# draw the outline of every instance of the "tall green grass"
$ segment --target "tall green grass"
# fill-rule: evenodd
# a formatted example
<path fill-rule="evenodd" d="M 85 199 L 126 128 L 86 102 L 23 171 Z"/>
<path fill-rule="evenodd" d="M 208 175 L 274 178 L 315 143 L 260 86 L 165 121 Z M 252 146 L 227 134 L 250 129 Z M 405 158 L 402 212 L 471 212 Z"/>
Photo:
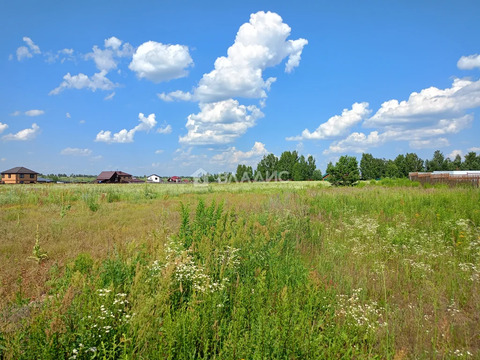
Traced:
<path fill-rule="evenodd" d="M 342 189 L 309 187 L 299 188 L 276 188 L 266 197 L 257 197 L 258 207 L 242 203 L 243 192 L 263 191 L 249 187 L 225 197 L 209 193 L 180 194 L 175 229 L 166 231 L 169 224 L 160 221 L 148 237 L 117 244 L 107 257 L 97 259 L 83 252 L 62 267 L 52 265 L 45 285 L 46 295 L 37 299 L 10 303 L 0 314 L 0 356 L 9 359 L 88 359 L 92 358 L 111 359 L 271 359 L 474 358 L 479 356 L 480 208 L 480 193 L 474 189 L 432 189 L 378 186 Z M 163 198 L 150 195 L 150 188 L 135 188 L 139 207 L 162 204 Z M 100 206 L 98 213 L 90 213 L 93 220 L 109 205 L 108 196 L 88 192 Z M 118 190 L 115 202 L 123 202 L 129 196 Z"/>

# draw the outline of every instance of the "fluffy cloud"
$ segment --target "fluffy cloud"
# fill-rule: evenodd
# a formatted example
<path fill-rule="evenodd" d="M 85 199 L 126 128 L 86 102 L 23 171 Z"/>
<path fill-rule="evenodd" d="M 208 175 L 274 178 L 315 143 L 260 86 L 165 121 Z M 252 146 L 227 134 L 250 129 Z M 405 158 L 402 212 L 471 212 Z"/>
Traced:
<path fill-rule="evenodd" d="M 156 154 L 160 154 L 164 153 L 164 150 L 162 149 L 158 149 L 160 150 L 156 150 L 155 153 Z"/>
<path fill-rule="evenodd" d="M 23 41 L 25 42 L 27 46 L 23 46 L 19 47 L 16 51 L 17 60 L 20 61 L 26 58 L 30 58 L 33 57 L 33 54 L 40 54 L 41 52 L 40 48 L 28 37 L 23 37 Z"/>
<path fill-rule="evenodd" d="M 400 101 L 394 99 L 384 102 L 374 116 L 362 122 L 364 127 L 373 127 L 377 128 L 368 135 L 358 132 L 354 132 L 344 139 L 333 143 L 323 153 L 340 153 L 349 151 L 362 152 L 371 147 L 378 146 L 389 141 L 408 141 L 411 148 L 441 148 L 449 145 L 447 135 L 457 133 L 471 126 L 473 119 L 473 114 L 466 114 L 466 111 L 480 106 L 480 80 L 474 81 L 466 79 L 454 79 L 451 87 L 444 90 L 432 87 L 411 94 L 408 100 Z M 311 133 L 302 132 L 302 138 Z M 296 140 L 300 137 L 292 138 Z"/>
<path fill-rule="evenodd" d="M 100 71 L 89 77 L 89 76 L 82 73 L 72 76 L 69 72 L 63 78 L 63 82 L 56 88 L 50 91 L 49 95 L 56 95 L 66 89 L 82 89 L 86 88 L 92 91 L 101 90 L 110 90 L 118 86 L 111 81 L 106 76 L 110 70 L 117 68 L 118 58 L 132 56 L 134 49 L 129 43 L 124 43 L 116 37 L 112 37 L 104 41 L 104 50 L 95 45 L 92 52 L 84 56 L 85 59 L 93 59 L 97 67 Z M 50 56 L 53 62 L 57 59 L 60 54 L 73 58 L 73 49 L 63 49 L 55 55 Z M 114 97 L 114 93 L 104 98 L 108 100 Z"/>
<path fill-rule="evenodd" d="M 480 152 L 480 147 L 472 147 L 467 150 L 475 152 Z"/>
<path fill-rule="evenodd" d="M 25 115 L 32 117 L 43 115 L 46 112 L 43 110 L 32 109 L 34 110 L 29 110 L 25 112 Z"/>
<path fill-rule="evenodd" d="M 60 151 L 61 156 L 62 155 L 82 156 L 88 156 L 92 154 L 92 150 L 91 150 L 87 148 L 83 149 L 79 148 L 74 148 L 68 147 Z"/>
<path fill-rule="evenodd" d="M 324 154 L 335 153 L 344 153 L 352 151 L 359 153 L 365 152 L 368 148 L 372 147 L 377 146 L 384 142 L 385 136 L 379 135 L 378 131 L 372 131 L 368 136 L 363 133 L 355 132 L 351 134 L 346 138 L 335 143 L 331 144 L 329 148 L 323 152 Z"/>
<path fill-rule="evenodd" d="M 75 50 L 66 48 L 55 52 L 49 51 L 45 53 L 44 54 L 47 63 L 54 63 L 59 60 L 62 64 L 63 63 L 67 60 L 73 61 L 76 59 L 74 55 L 74 51 Z"/>
<path fill-rule="evenodd" d="M 93 59 L 95 63 L 97 68 L 101 71 L 105 71 L 107 72 L 113 69 L 117 68 L 117 58 L 124 57 L 128 57 L 132 55 L 134 51 L 133 47 L 128 43 L 124 43 L 119 39 L 115 37 L 111 37 L 111 38 L 104 40 L 104 49 L 99 48 L 97 45 L 94 46 L 91 53 L 89 53 L 84 57 L 87 59 Z"/>
<path fill-rule="evenodd" d="M 256 141 L 251 150 L 245 152 L 238 150 L 234 147 L 229 148 L 227 151 L 223 152 L 212 157 L 212 162 L 220 164 L 225 164 L 236 165 L 240 163 L 246 164 L 250 164 L 254 165 L 260 160 L 262 156 L 268 153 L 267 149 L 265 148 L 265 144 Z"/>
<path fill-rule="evenodd" d="M 379 146 L 387 142 L 396 141 L 408 141 L 410 146 L 415 149 L 426 148 L 441 148 L 449 145 L 448 141 L 444 136 L 451 134 L 457 133 L 470 126 L 473 120 L 473 116 L 468 114 L 459 118 L 438 120 L 437 122 L 431 125 L 415 128 L 410 128 L 403 126 L 391 127 L 383 132 L 373 131 L 368 135 L 359 132 L 355 132 L 351 134 L 345 139 L 332 143 L 328 149 L 324 151 L 324 154 L 335 153 L 344 153 L 350 151 L 360 153 L 364 152 L 369 148 Z"/>
<path fill-rule="evenodd" d="M 470 70 L 476 67 L 480 68 L 480 57 L 479 53 L 474 55 L 467 56 L 463 56 L 458 60 L 457 65 L 458 68 L 464 70 Z"/>
<path fill-rule="evenodd" d="M 40 127 L 35 123 L 33 123 L 31 128 L 24 129 L 14 134 L 8 134 L 3 136 L 2 138 L 3 140 L 12 141 L 25 141 L 34 139 L 40 131 Z"/>
<path fill-rule="evenodd" d="M 357 124 L 370 114 L 370 110 L 368 108 L 369 104 L 365 102 L 361 103 L 354 103 L 351 110 L 345 109 L 343 110 L 341 115 L 336 115 L 327 120 L 326 122 L 321 124 L 315 131 L 311 132 L 307 129 L 304 130 L 300 136 L 290 137 L 285 140 L 299 140 L 316 139 L 314 140 L 324 139 L 341 136 L 351 127 Z"/>
<path fill-rule="evenodd" d="M 136 132 L 143 131 L 149 132 L 148 131 L 155 127 L 156 123 L 155 116 L 153 113 L 145 117 L 143 113 L 139 113 L 139 118 L 140 124 L 129 130 L 124 129 L 112 135 L 112 131 L 107 131 L 101 130 L 97 135 L 95 141 L 99 142 L 116 143 L 128 143 L 133 142 L 134 136 Z"/>
<path fill-rule="evenodd" d="M 251 127 L 255 125 L 257 119 L 265 115 L 254 105 L 249 106 L 239 105 L 237 100 L 230 99 L 228 100 L 205 104 L 200 104 L 201 111 L 197 114 L 192 114 L 188 116 L 188 120 L 186 126 L 188 133 L 179 139 L 180 143 L 194 145 L 217 144 L 223 144 L 231 142 L 238 137 L 242 135 Z"/>
<path fill-rule="evenodd" d="M 139 46 L 135 53 L 129 67 L 132 71 L 136 72 L 138 77 L 147 79 L 156 83 L 184 77 L 188 74 L 187 68 L 193 65 L 193 61 L 189 53 L 188 47 L 183 45 L 167 45 L 152 41 L 148 41 Z"/>
<path fill-rule="evenodd" d="M 160 99 L 167 102 L 171 102 L 176 100 L 181 101 L 189 101 L 193 100 L 193 96 L 192 94 L 188 92 L 184 92 L 180 90 L 176 90 L 178 91 L 171 92 L 167 94 L 165 93 L 157 94 Z"/>
<path fill-rule="evenodd" d="M 447 156 L 448 158 L 452 160 L 454 160 L 457 155 L 459 155 L 461 157 L 463 156 L 463 152 L 460 150 L 454 150 L 448 155 Z"/>
<path fill-rule="evenodd" d="M 267 68 L 277 65 L 287 58 L 285 71 L 290 72 L 299 65 L 303 47 L 309 42 L 305 39 L 287 40 L 290 35 L 291 29 L 277 13 L 261 11 L 250 15 L 250 21 L 242 25 L 238 30 L 234 44 L 227 50 L 227 56 L 217 58 L 214 65 L 214 70 L 204 75 L 191 95 L 196 100 L 202 102 L 214 102 L 236 97 L 255 98 L 265 98 L 271 85 L 276 79 L 272 77 L 263 80 L 263 71 Z M 189 96 L 175 92 L 168 94 L 162 94 L 160 97 L 168 101 L 173 99 L 180 100 Z"/>
<path fill-rule="evenodd" d="M 63 77 L 64 81 L 56 88 L 50 91 L 49 95 L 56 95 L 62 92 L 63 90 L 72 88 L 77 89 L 81 89 L 86 88 L 92 91 L 96 91 L 97 89 L 104 90 L 110 90 L 114 88 L 118 85 L 110 81 L 106 76 L 107 72 L 103 70 L 98 73 L 95 73 L 92 77 L 88 77 L 88 76 L 82 73 L 72 76 L 69 72 Z"/>
<path fill-rule="evenodd" d="M 414 91 L 406 101 L 390 100 L 383 103 L 375 115 L 366 121 L 364 125 L 368 127 L 393 125 L 398 124 L 419 123 L 436 121 L 440 118 L 453 118 L 463 115 L 466 110 L 480 106 L 480 80 L 476 81 L 472 81 L 467 79 L 454 79 L 452 87 L 442 90 L 435 87 L 424 89 L 418 93 Z"/>
<path fill-rule="evenodd" d="M 8 125 L 0 122 L 0 134 L 8 128 Z"/>
<path fill-rule="evenodd" d="M 157 133 L 164 134 L 170 134 L 172 132 L 172 128 L 171 125 L 167 124 L 169 125 L 164 126 L 166 127 L 161 127 L 157 129 Z"/>

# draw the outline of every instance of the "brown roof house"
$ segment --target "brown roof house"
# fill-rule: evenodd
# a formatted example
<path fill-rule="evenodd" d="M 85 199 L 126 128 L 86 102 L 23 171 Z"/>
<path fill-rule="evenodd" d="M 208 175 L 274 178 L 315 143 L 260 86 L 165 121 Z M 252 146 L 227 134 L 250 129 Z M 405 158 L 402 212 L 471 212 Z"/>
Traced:
<path fill-rule="evenodd" d="M 98 176 L 95 182 L 100 183 L 128 183 L 132 181 L 132 175 L 121 171 L 102 171 Z"/>
<path fill-rule="evenodd" d="M 38 173 L 24 167 L 17 167 L 7 170 L 1 172 L 1 183 L 8 184 L 29 184 L 37 182 L 37 177 Z"/>

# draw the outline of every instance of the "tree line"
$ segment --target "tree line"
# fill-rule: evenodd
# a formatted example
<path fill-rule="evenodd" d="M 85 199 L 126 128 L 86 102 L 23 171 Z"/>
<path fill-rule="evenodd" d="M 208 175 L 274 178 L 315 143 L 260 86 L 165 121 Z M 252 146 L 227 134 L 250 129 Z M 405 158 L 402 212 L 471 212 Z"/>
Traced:
<path fill-rule="evenodd" d="M 327 166 L 325 177 L 329 181 L 336 185 L 351 185 L 360 180 L 366 180 L 386 178 L 406 178 L 410 172 L 468 170 L 480 170 L 480 156 L 472 151 L 465 155 L 463 161 L 461 156 L 457 155 L 453 160 L 444 156 L 440 150 L 435 150 L 432 159 L 423 160 L 415 153 L 400 154 L 394 159 L 375 158 L 372 154 L 363 153 L 359 164 L 356 157 L 346 155 L 341 157 L 334 165 L 331 161 Z M 279 158 L 271 153 L 263 157 L 255 168 L 244 164 L 239 164 L 235 174 L 229 173 L 223 176 L 224 180 L 249 181 L 290 180 L 296 181 L 313 180 L 322 180 L 322 171 L 316 168 L 315 159 L 311 155 L 306 158 L 295 151 L 284 151 Z M 217 181 L 221 175 L 216 174 L 209 177 L 209 181 Z"/>

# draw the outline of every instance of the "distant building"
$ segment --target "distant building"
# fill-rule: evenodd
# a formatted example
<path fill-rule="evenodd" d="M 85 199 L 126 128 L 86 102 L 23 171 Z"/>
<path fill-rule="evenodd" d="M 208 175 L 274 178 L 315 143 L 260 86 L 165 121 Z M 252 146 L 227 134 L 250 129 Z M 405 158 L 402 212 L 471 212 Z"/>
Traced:
<path fill-rule="evenodd" d="M 53 181 L 53 180 L 46 178 L 41 177 L 37 177 L 37 182 L 40 183 L 52 183 Z"/>
<path fill-rule="evenodd" d="M 132 182 L 132 175 L 121 171 L 102 171 L 98 176 L 95 182 L 100 183 L 127 183 Z"/>
<path fill-rule="evenodd" d="M 149 182 L 158 183 L 162 182 L 161 177 L 155 174 L 151 174 L 153 175 L 148 176 L 147 181 Z"/>
<path fill-rule="evenodd" d="M 182 179 L 178 176 L 173 176 L 169 178 L 168 181 L 169 182 L 178 183 L 182 182 Z"/>
<path fill-rule="evenodd" d="M 1 182 L 5 184 L 31 184 L 37 182 L 37 177 L 38 173 L 24 167 L 17 167 L 1 172 L 2 177 Z"/>
<path fill-rule="evenodd" d="M 464 171 L 445 171 L 423 172 L 413 172 L 409 173 L 409 179 L 412 181 L 417 181 L 423 184 L 427 183 L 432 184 L 446 184 L 450 186 L 456 186 L 462 184 L 469 184 L 475 187 L 480 187 L 480 171 L 472 170 L 466 170 Z"/>

